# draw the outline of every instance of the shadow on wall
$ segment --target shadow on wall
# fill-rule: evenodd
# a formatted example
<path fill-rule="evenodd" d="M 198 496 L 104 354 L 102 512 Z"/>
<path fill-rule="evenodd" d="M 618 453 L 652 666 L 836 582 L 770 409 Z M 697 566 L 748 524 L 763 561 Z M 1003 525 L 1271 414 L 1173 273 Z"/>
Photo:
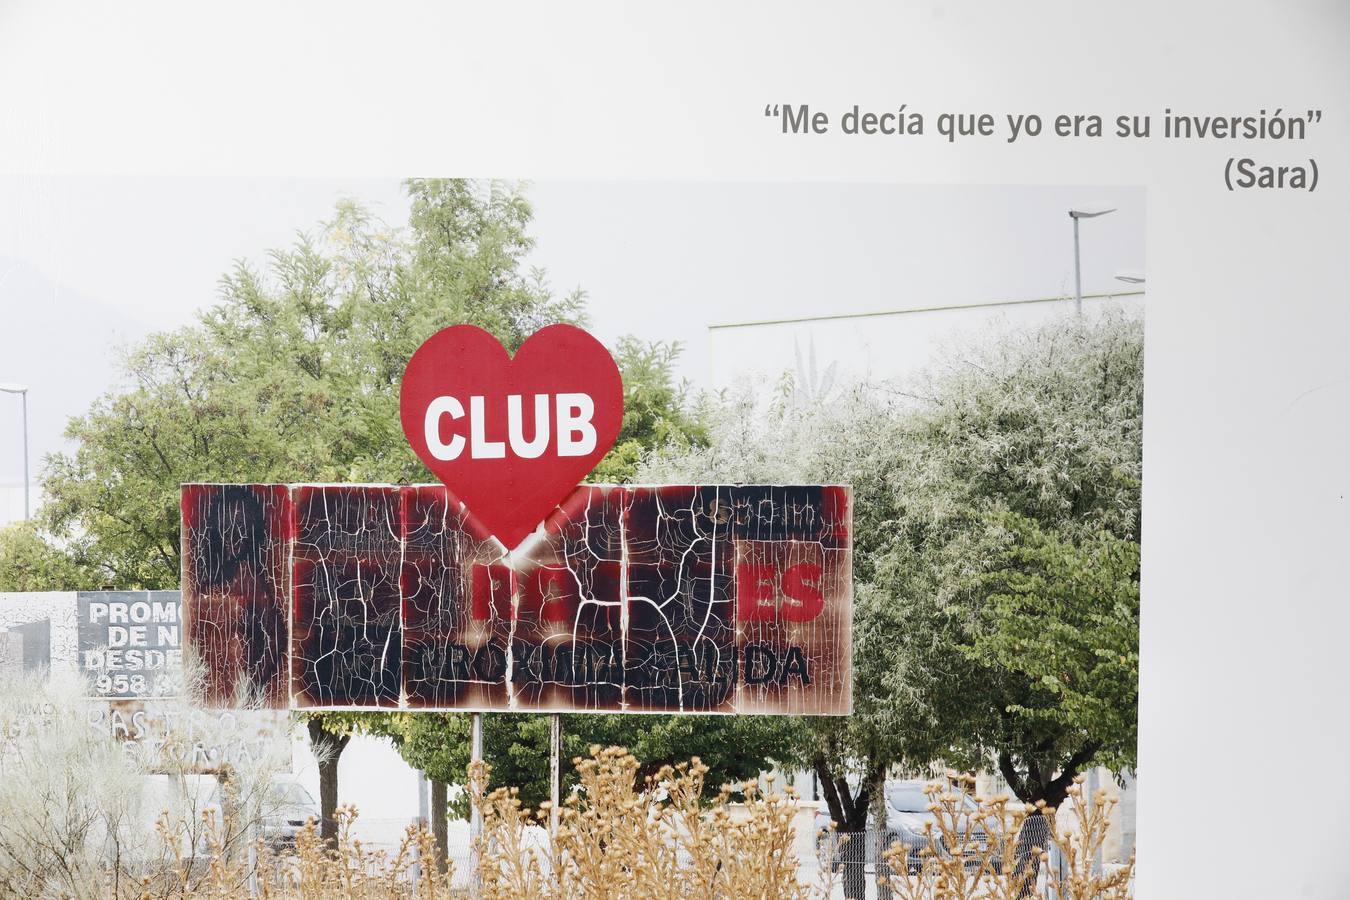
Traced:
<path fill-rule="evenodd" d="M 49 618 L 0 628 L 0 675 L 22 672 L 35 672 L 49 668 L 51 663 L 51 624 Z"/>

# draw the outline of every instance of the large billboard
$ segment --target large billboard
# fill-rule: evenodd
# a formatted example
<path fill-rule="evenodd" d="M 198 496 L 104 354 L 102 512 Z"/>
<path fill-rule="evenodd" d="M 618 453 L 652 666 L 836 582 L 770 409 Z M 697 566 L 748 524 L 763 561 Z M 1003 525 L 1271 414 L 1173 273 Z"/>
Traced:
<path fill-rule="evenodd" d="M 203 663 L 205 702 L 232 705 L 244 694 L 273 708 L 826 714 L 851 713 L 851 495 L 843 486 L 581 486 L 509 554 L 443 486 L 193 484 L 182 487 L 183 611 L 187 651 Z"/>

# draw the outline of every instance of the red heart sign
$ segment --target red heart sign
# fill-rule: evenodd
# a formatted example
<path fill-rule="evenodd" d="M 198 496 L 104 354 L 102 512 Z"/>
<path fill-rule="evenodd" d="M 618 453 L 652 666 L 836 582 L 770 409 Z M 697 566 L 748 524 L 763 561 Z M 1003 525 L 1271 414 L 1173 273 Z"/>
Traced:
<path fill-rule="evenodd" d="M 559 323 L 539 330 L 524 342 L 513 359 L 491 333 L 472 325 L 456 325 L 439 331 L 422 344 L 409 361 L 401 384 L 400 407 L 403 431 L 416 454 L 480 523 L 510 550 L 520 543 L 590 472 L 614 443 L 622 422 L 624 402 L 622 380 L 614 360 L 602 344 L 584 330 Z"/>

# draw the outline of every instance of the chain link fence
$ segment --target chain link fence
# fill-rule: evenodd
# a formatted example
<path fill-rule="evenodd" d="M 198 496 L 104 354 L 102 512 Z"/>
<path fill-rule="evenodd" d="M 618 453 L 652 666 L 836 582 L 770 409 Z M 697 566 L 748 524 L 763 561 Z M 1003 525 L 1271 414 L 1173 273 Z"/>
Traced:
<path fill-rule="evenodd" d="M 810 850 L 798 846 L 801 877 L 810 884 L 831 883 L 830 897 L 848 900 L 898 900 L 905 894 L 886 885 L 883 879 L 905 875 L 917 876 L 923 871 L 925 846 L 949 860 L 955 853 L 964 857 L 963 870 L 973 877 L 983 869 L 988 877 L 1003 876 L 1003 848 L 991 847 L 983 833 L 976 833 L 956 847 L 948 847 L 938 834 L 931 845 L 924 839 L 908 840 L 893 830 L 870 829 L 864 832 L 850 833 L 824 831 L 816 835 Z M 1047 819 L 1034 815 L 1025 821 L 1010 855 L 1014 866 L 1012 882 L 1023 884 L 1017 896 L 1034 900 L 1061 900 L 1050 885 L 1046 868 L 1064 865 L 1058 851 L 1051 843 Z M 455 822 L 449 833 L 449 856 L 454 868 L 454 888 L 469 891 L 472 877 L 472 858 L 466 823 Z M 548 869 L 545 830 L 531 826 L 526 842 L 546 873 Z M 407 820 L 373 820 L 365 824 L 382 826 L 389 833 L 407 824 Z M 884 856 L 891 848 L 896 848 L 889 861 Z M 1048 861 L 1041 858 L 1042 849 L 1048 854 Z M 689 862 L 681 852 L 681 863 Z M 419 871 L 411 873 L 415 882 Z"/>
<path fill-rule="evenodd" d="M 972 879 L 981 876 L 996 878 L 1005 875 L 1002 848 L 990 846 L 988 837 L 982 832 L 974 833 L 954 847 L 948 847 L 941 835 L 934 833 L 932 840 L 905 836 L 891 830 L 869 829 L 863 832 L 822 832 L 816 839 L 817 863 L 822 870 L 827 870 L 834 887 L 831 895 L 856 900 L 890 900 L 904 894 L 887 884 L 892 879 L 921 876 L 925 869 L 925 848 L 949 861 L 956 855 L 962 857 L 962 868 Z M 1062 865 L 1060 854 L 1051 844 L 1047 819 L 1034 815 L 1025 822 L 1010 853 L 1014 868 L 1009 874 L 1012 884 L 1022 884 L 1017 897 L 1058 900 L 1049 883 L 1045 867 Z M 1041 860 L 1041 850 L 1048 852 L 1048 863 Z"/>

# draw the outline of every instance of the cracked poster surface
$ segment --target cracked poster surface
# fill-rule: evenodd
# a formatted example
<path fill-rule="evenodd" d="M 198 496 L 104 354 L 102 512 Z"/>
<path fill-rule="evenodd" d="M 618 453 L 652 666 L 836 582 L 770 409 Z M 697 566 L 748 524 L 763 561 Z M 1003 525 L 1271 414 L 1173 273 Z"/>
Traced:
<path fill-rule="evenodd" d="M 509 554 L 442 485 L 193 485 L 183 486 L 184 611 L 188 650 L 203 665 L 205 702 L 221 706 L 250 698 L 275 708 L 823 714 L 851 712 L 851 497 L 847 486 L 581 486 Z"/>

